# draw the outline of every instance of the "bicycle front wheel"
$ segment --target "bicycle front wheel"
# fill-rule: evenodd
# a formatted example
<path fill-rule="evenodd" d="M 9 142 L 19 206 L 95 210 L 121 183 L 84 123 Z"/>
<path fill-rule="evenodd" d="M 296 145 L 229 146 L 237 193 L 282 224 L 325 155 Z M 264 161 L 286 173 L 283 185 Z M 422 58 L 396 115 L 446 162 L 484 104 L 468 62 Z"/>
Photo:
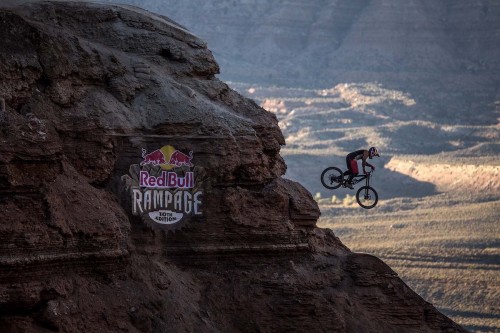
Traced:
<path fill-rule="evenodd" d="M 321 175 L 321 181 L 322 185 L 328 189 L 334 189 L 338 188 L 342 185 L 343 177 L 343 173 L 339 168 L 335 167 L 329 167 L 324 170 Z"/>
<path fill-rule="evenodd" d="M 378 195 L 376 191 L 372 187 L 368 186 L 361 186 L 363 187 L 359 188 L 356 194 L 356 198 L 358 203 L 362 208 L 369 209 L 375 207 L 378 201 Z"/>

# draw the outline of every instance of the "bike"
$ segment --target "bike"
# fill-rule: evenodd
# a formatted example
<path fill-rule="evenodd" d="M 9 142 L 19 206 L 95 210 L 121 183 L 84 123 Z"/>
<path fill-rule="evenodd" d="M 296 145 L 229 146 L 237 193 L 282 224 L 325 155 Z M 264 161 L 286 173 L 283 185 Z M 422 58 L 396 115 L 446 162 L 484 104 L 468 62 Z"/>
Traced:
<path fill-rule="evenodd" d="M 372 171 L 365 174 L 359 174 L 353 177 L 352 184 L 354 185 L 364 180 L 366 180 L 365 186 L 359 188 L 356 194 L 356 199 L 358 203 L 362 208 L 369 209 L 375 207 L 378 202 L 378 195 L 374 188 L 370 186 L 370 180 L 373 173 L 373 168 Z M 346 188 L 346 179 L 344 179 L 344 172 L 340 169 L 336 167 L 328 167 L 322 172 L 321 177 L 321 182 L 324 187 L 328 189 L 336 189 L 342 186 Z"/>

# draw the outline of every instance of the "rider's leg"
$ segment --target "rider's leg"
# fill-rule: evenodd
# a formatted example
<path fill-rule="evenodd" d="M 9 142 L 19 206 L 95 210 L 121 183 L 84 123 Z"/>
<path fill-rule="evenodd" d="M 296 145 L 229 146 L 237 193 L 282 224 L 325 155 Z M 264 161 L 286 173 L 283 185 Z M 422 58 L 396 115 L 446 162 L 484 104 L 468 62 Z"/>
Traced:
<path fill-rule="evenodd" d="M 349 166 L 351 167 L 349 168 L 351 172 L 348 179 L 348 182 L 352 182 L 352 180 L 354 177 L 354 176 L 358 174 L 358 168 L 357 161 L 355 160 L 350 160 Z"/>
<path fill-rule="evenodd" d="M 352 175 L 352 171 L 351 162 L 352 160 L 346 157 L 346 159 L 347 171 L 346 171 L 343 173 L 344 177 L 349 175 L 350 176 Z"/>
<path fill-rule="evenodd" d="M 347 180 L 349 183 L 352 183 L 352 180 L 356 174 L 350 174 Z"/>

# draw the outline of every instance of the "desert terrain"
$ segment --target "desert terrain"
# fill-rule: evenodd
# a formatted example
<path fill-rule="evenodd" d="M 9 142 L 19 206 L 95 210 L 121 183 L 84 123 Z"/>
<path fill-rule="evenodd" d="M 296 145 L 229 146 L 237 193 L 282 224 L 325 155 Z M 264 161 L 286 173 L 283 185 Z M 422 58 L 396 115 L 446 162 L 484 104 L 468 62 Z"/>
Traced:
<path fill-rule="evenodd" d="M 492 1 L 458 2 L 451 0 L 435 2 L 367 1 L 235 1 L 172 1 L 105 0 L 139 5 L 173 19 L 206 41 L 220 65 L 220 78 L 230 86 L 277 116 L 286 144 L 280 152 L 287 164 L 286 177 L 301 183 L 313 194 L 321 210 L 320 227 L 331 229 L 351 251 L 373 254 L 388 263 L 410 287 L 445 314 L 472 332 L 500 332 L 500 159 L 500 49 L 499 44 L 500 4 Z M 326 190 L 318 180 L 322 170 L 330 165 L 345 169 L 345 156 L 349 151 L 378 146 L 382 156 L 372 162 L 377 166 L 372 185 L 378 192 L 380 201 L 374 209 L 364 210 L 356 204 L 353 191 L 348 189 Z M 170 62 L 178 61 L 181 67 L 186 59 L 177 57 L 179 49 L 172 48 L 174 52 L 154 51 L 169 61 L 160 71 L 173 68 Z M 93 36 L 106 35 L 101 30 Z"/>
<path fill-rule="evenodd" d="M 442 312 L 472 332 L 500 332 L 500 224 L 500 160 L 498 160 L 500 129 L 498 125 L 475 125 L 451 124 L 437 117 L 429 117 L 425 120 L 404 119 L 404 115 L 417 107 L 418 100 L 403 92 L 387 89 L 379 84 L 344 84 L 325 90 L 251 86 L 247 84 L 232 83 L 233 87 L 253 98 L 264 107 L 278 116 L 287 144 L 282 151 L 288 167 L 286 176 L 305 185 L 316 198 L 322 213 L 318 225 L 332 230 L 352 251 L 374 254 L 391 266 L 408 285 Z M 329 190 L 321 186 L 319 177 L 322 170 L 330 165 L 345 169 L 345 153 L 372 145 L 378 146 L 382 157 L 369 161 L 376 165 L 372 186 L 377 190 L 380 198 L 378 205 L 370 210 L 364 210 L 355 202 L 355 191 L 346 189 Z M 390 117 L 387 110 L 392 110 Z"/>

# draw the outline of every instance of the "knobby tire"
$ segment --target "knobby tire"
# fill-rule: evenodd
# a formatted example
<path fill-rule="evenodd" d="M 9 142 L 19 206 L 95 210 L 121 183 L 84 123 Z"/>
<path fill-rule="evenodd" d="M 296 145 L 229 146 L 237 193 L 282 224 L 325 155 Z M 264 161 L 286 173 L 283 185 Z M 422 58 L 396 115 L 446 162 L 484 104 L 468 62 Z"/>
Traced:
<path fill-rule="evenodd" d="M 343 173 L 339 168 L 335 167 L 328 167 L 322 172 L 321 177 L 321 182 L 324 187 L 328 189 L 335 189 L 339 188 L 342 184 L 343 178 Z M 335 180 L 331 181 L 331 177 L 335 177 Z"/>
<path fill-rule="evenodd" d="M 356 194 L 356 199 L 358 203 L 362 208 L 369 209 L 375 207 L 378 202 L 378 195 L 374 188 L 373 188 L 369 186 L 361 186 L 363 187 L 359 188 Z M 368 190 L 368 194 L 373 202 L 370 204 L 365 204 L 365 190 Z"/>

